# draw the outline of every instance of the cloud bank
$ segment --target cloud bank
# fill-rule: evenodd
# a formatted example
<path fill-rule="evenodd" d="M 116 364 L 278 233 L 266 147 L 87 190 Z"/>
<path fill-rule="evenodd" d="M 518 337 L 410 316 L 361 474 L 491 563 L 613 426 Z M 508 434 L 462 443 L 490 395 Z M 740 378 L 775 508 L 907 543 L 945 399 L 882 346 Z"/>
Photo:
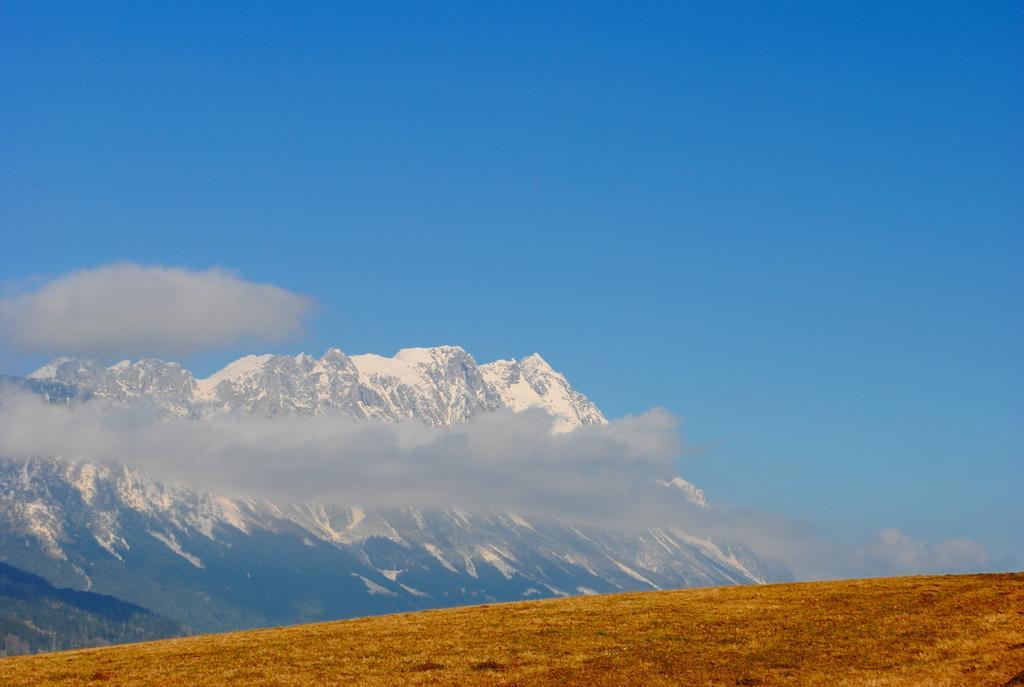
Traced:
<path fill-rule="evenodd" d="M 278 341 L 298 332 L 312 305 L 310 299 L 270 284 L 253 283 L 225 270 L 214 268 L 203 271 L 122 263 L 68 273 L 52 280 L 33 290 L 0 298 L 0 342 L 15 353 L 66 354 L 103 358 L 132 355 L 179 356 L 228 346 L 240 340 Z"/>
<path fill-rule="evenodd" d="M 888 528 L 860 541 L 839 541 L 823 536 L 812 523 L 795 519 L 779 514 L 740 508 L 717 508 L 692 514 L 688 524 L 696 530 L 721 541 L 733 541 L 746 545 L 773 568 L 799 580 L 818 580 L 925 574 L 963 573 L 1013 570 L 1019 563 L 1013 556 L 996 557 L 983 542 L 963 538 L 944 539 L 934 543 L 914 538 L 897 528 Z"/>
<path fill-rule="evenodd" d="M 35 394 L 9 390 L 0 394 L 0 455 L 15 458 L 43 456 L 125 463 L 165 479 L 198 486 L 216 493 L 300 503 L 354 503 L 367 506 L 431 506 L 510 509 L 588 521 L 623 522 L 665 506 L 658 497 L 672 495 L 671 503 L 682 499 L 655 482 L 672 476 L 672 462 L 681 450 L 674 417 L 660 410 L 566 433 L 551 432 L 553 419 L 543 411 L 496 411 L 449 429 L 431 427 L 417 421 L 393 423 L 354 420 L 342 415 L 260 417 L 244 413 L 217 416 L 200 421 L 162 418 L 147 406 L 118 406 L 99 401 L 61 405 L 47 403 Z"/>
<path fill-rule="evenodd" d="M 948 540 L 933 544 L 916 540 L 896 529 L 884 530 L 867 541 L 842 544 L 821 536 L 812 525 L 775 514 L 743 509 L 693 506 L 676 491 L 658 484 L 673 475 L 673 465 L 684 449 L 674 417 L 663 409 L 559 434 L 551 432 L 552 419 L 542 411 L 488 413 L 450 429 L 432 428 L 418 422 L 378 423 L 333 415 L 261 417 L 238 413 L 197 421 L 158 418 L 153 408 L 116 406 L 97 401 L 64 405 L 47 404 L 38 395 L 0 386 L 0 456 L 18 459 L 43 456 L 125 463 L 163 479 L 190 484 L 215 493 L 294 503 L 356 504 L 369 507 L 407 506 L 505 510 L 621 529 L 676 526 L 697 535 L 745 545 L 784 575 L 804 580 L 918 573 L 961 572 L 1011 568 L 1012 560 L 994 560 L 985 546 L 970 540 Z"/>

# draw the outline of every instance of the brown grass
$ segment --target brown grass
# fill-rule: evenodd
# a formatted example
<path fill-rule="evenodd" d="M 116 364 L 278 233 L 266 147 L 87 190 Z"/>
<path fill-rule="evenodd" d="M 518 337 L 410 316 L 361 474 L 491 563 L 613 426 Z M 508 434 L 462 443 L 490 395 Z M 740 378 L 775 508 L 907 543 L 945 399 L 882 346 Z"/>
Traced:
<path fill-rule="evenodd" d="M 149 643 L 0 660 L 0 685 L 382 685 L 744 685 L 927 686 L 1024 684 L 1024 574 L 902 578 L 640 593 L 470 607 L 284 628 L 195 637 Z"/>

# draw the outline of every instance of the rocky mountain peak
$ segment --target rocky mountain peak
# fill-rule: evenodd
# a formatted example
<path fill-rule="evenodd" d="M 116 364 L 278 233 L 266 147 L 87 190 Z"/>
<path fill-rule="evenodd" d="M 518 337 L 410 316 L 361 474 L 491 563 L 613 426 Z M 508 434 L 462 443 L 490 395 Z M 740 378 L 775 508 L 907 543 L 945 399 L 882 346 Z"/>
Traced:
<path fill-rule="evenodd" d="M 269 354 L 243 356 L 202 380 L 176 363 L 152 359 L 123 361 L 108 368 L 95 361 L 59 357 L 30 375 L 31 379 L 63 384 L 78 391 L 81 398 L 98 398 L 121 402 L 144 400 L 169 416 L 202 418 L 216 413 L 243 411 L 261 415 L 338 413 L 360 419 L 402 420 L 417 419 L 432 425 L 449 426 L 469 419 L 478 413 L 507 408 L 517 411 L 538 407 L 554 415 L 558 431 L 606 421 L 597 407 L 536 353 L 519 360 L 504 360 L 480 366 L 460 345 L 444 345 L 435 347 L 402 348 L 392 358 L 375 354 L 347 355 L 338 348 L 328 349 L 320 359 L 304 353 L 293 356 Z"/>

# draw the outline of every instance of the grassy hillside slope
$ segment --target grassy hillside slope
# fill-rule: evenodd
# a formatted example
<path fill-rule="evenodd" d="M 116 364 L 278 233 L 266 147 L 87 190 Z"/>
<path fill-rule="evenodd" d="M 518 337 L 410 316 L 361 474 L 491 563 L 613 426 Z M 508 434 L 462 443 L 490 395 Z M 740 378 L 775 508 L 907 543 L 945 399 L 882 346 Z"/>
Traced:
<path fill-rule="evenodd" d="M 0 685 L 249 685 L 359 684 L 364 685 L 743 685 L 1024 685 L 1024 574 L 883 579 L 640 593 L 470 607 L 275 629 L 203 636 L 116 647 L 0 660 Z"/>

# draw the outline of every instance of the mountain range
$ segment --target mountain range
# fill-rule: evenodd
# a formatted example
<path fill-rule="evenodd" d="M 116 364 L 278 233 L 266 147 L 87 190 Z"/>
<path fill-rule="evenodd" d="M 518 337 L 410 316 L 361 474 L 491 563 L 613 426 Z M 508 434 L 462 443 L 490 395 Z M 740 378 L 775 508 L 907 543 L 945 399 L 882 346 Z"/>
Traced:
<path fill-rule="evenodd" d="M 142 400 L 154 404 L 166 415 L 200 419 L 216 413 L 240 410 L 259 415 L 340 413 L 359 419 L 397 420 L 416 419 L 432 425 L 449 427 L 481 413 L 507 407 L 516 411 L 541 406 L 555 417 L 558 430 L 566 431 L 579 425 L 607 423 L 601 411 L 536 353 L 520 360 L 501 360 L 479 366 L 465 350 L 457 346 L 402 349 L 392 358 L 371 354 L 349 356 L 334 348 L 318 359 L 309 355 L 251 355 L 238 359 L 207 378 L 199 379 L 176 363 L 150 359 L 122 362 L 108 368 L 94 361 L 59 357 L 30 375 L 29 380 L 60 385 L 85 396 L 123 402 Z"/>
<path fill-rule="evenodd" d="M 693 535 L 674 526 L 627 532 L 512 512 L 447 508 L 366 508 L 353 504 L 284 503 L 214 494 L 195 486 L 165 483 L 126 465 L 42 455 L 28 460 L 0 459 L 0 558 L 59 585 L 110 594 L 147 608 L 191 631 L 213 631 L 473 603 L 630 590 L 765 582 L 774 576 L 749 550 Z M 127 361 L 108 367 L 94 361 L 58 357 L 26 378 L 6 378 L 6 382 L 58 403 L 148 404 L 164 417 L 202 421 L 221 414 L 284 415 L 337 415 L 360 420 L 396 421 L 413 420 L 448 429 L 487 411 L 539 408 L 551 414 L 556 433 L 607 422 L 600 409 L 538 355 L 480 365 L 459 346 L 402 349 L 393 357 L 328 350 L 323 356 L 247 355 L 202 380 L 176 363 L 157 360 Z M 698 507 L 707 506 L 702 492 L 679 476 L 661 484 Z"/>

